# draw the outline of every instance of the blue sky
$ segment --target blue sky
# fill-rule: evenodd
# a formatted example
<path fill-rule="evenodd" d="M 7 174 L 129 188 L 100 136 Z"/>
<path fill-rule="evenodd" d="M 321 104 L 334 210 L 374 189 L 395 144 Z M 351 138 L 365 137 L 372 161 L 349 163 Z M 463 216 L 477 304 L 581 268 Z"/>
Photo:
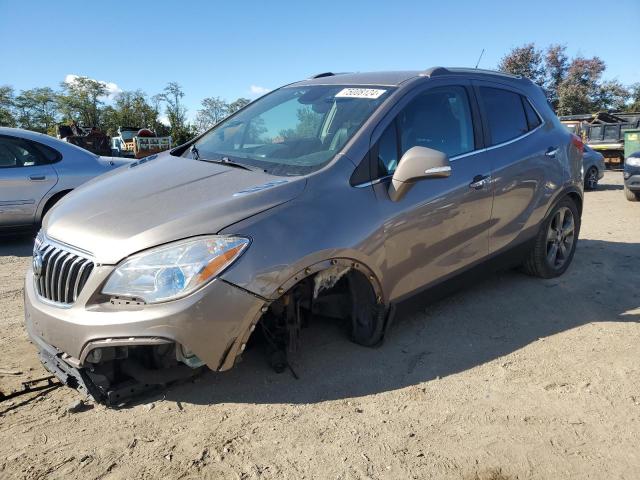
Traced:
<path fill-rule="evenodd" d="M 0 84 L 11 84 L 18 90 L 41 86 L 56 86 L 69 75 L 82 75 L 112 83 L 113 91 L 142 89 L 151 95 L 160 92 L 169 81 L 178 81 L 185 91 L 185 102 L 193 118 L 202 98 L 215 95 L 231 100 L 241 96 L 254 98 L 263 91 L 322 71 L 360 71 L 426 68 L 430 66 L 474 66 L 482 48 L 486 50 L 480 66 L 493 69 L 508 49 L 531 41 L 542 47 L 554 42 L 567 45 L 570 55 L 599 56 L 608 64 L 605 76 L 628 84 L 640 81 L 640 58 L 637 41 L 622 38 L 635 38 L 640 10 L 640 0 L 617 1 L 607 6 L 601 1 L 582 0 L 578 2 L 546 1 L 525 2 L 479 1 L 369 1 L 355 2 L 324 0 L 320 2 L 286 1 L 131 1 L 125 2 L 0 0 Z M 620 40 L 600 40 L 607 29 L 609 38 L 617 35 Z"/>

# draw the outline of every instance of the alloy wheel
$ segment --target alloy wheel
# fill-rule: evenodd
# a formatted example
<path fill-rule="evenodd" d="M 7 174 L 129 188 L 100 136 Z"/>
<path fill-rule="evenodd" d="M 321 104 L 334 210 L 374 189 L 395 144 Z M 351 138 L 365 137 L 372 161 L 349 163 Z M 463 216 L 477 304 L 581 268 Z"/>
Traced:
<path fill-rule="evenodd" d="M 546 257 L 547 262 L 553 269 L 557 270 L 561 269 L 570 257 L 573 247 L 575 239 L 575 221 L 572 211 L 567 207 L 561 207 L 554 215 L 549 224 L 547 234 Z"/>

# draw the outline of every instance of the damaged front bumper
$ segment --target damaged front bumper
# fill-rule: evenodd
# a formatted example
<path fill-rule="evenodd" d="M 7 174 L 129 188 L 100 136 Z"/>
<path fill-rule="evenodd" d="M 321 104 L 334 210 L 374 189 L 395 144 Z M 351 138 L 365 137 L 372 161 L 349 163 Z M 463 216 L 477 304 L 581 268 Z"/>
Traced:
<path fill-rule="evenodd" d="M 156 385 L 188 377 L 198 372 L 198 367 L 204 364 L 216 372 L 232 368 L 236 358 L 243 350 L 249 335 L 260 317 L 264 300 L 218 278 L 190 296 L 164 304 L 145 305 L 106 301 L 95 294 L 110 271 L 110 267 L 98 267 L 75 303 L 70 306 L 59 306 L 40 298 L 35 289 L 33 272 L 28 270 L 25 282 L 25 322 L 28 333 L 37 347 L 43 365 L 64 383 L 92 396 L 98 401 L 110 404 L 120 403 L 125 397 L 137 394 Z"/>

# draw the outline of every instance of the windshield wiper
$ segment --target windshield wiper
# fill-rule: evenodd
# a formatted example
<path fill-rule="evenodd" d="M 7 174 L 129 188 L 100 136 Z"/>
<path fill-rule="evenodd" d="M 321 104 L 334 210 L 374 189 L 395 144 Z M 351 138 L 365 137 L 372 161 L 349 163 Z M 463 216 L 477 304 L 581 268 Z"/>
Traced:
<path fill-rule="evenodd" d="M 225 156 L 217 159 L 200 159 L 203 161 L 220 164 L 226 165 L 231 167 L 244 169 L 249 171 L 253 171 L 256 169 L 243 164 L 234 162 L 228 157 Z"/>
<path fill-rule="evenodd" d="M 192 158 L 196 160 L 199 160 L 200 158 L 199 152 L 195 144 L 193 144 L 190 150 L 192 155 Z"/>

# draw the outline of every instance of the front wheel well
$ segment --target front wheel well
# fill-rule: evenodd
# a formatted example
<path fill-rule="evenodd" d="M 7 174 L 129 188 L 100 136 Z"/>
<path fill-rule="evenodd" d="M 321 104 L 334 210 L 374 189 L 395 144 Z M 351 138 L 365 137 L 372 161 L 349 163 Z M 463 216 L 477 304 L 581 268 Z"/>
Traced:
<path fill-rule="evenodd" d="M 375 346 L 381 342 L 386 326 L 388 308 L 384 305 L 376 278 L 355 261 L 343 259 L 334 259 L 323 263 L 323 268 L 318 269 L 318 264 L 305 269 L 294 276 L 295 282 L 286 284 L 287 288 L 277 289 L 280 296 L 265 309 L 258 322 L 261 331 L 269 349 L 274 352 L 294 353 L 299 350 L 300 331 L 312 321 L 332 319 L 343 323 L 351 339 L 356 343 L 366 346 Z M 277 356 L 281 365 L 282 353 Z"/>
<path fill-rule="evenodd" d="M 578 193 L 574 192 L 569 192 L 567 195 L 575 204 L 577 208 L 580 215 L 582 214 L 583 200 L 581 196 Z"/>
<path fill-rule="evenodd" d="M 68 189 L 57 192 L 48 199 L 43 207 L 41 217 L 40 215 L 40 220 L 42 220 L 46 214 L 59 200 L 72 191 L 71 189 Z"/>

